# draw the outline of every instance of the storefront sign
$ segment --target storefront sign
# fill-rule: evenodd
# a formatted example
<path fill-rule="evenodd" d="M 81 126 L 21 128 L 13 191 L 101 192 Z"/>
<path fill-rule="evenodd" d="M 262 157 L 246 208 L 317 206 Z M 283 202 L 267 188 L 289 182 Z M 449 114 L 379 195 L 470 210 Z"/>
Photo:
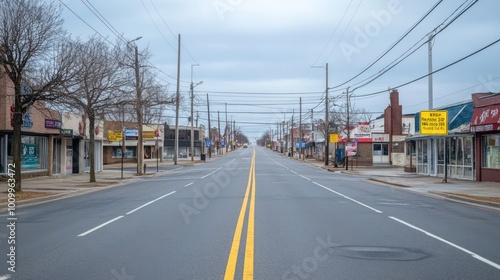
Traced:
<path fill-rule="evenodd" d="M 155 137 L 154 131 L 143 131 L 142 133 L 143 139 L 154 139 Z"/>
<path fill-rule="evenodd" d="M 470 126 L 470 131 L 473 132 L 483 132 L 496 131 L 500 131 L 500 124 L 495 124 L 497 125 L 491 124 L 484 124 L 486 125 L 482 125 Z"/>
<path fill-rule="evenodd" d="M 136 129 L 128 129 L 128 127 L 125 131 L 125 134 L 126 140 L 138 140 L 138 130 Z"/>
<path fill-rule="evenodd" d="M 62 126 L 62 122 L 59 120 L 49 119 L 45 119 L 45 128 L 47 128 L 60 129 Z"/>
<path fill-rule="evenodd" d="M 122 141 L 123 137 L 122 135 L 122 131 L 110 131 L 112 130 L 108 131 L 108 141 L 113 142 L 115 142 Z"/>
<path fill-rule="evenodd" d="M 73 137 L 73 129 L 60 129 L 60 135 L 64 137 Z"/>
<path fill-rule="evenodd" d="M 387 134 L 373 134 L 372 137 L 372 142 L 389 142 L 389 135 Z"/>
<path fill-rule="evenodd" d="M 25 112 L 27 113 L 23 114 L 22 121 L 22 127 L 27 128 L 32 128 L 33 124 L 33 122 L 32 120 L 29 112 Z"/>
<path fill-rule="evenodd" d="M 444 110 L 432 110 L 430 111 L 420 111 L 420 135 L 448 135 L 448 111 Z"/>
<path fill-rule="evenodd" d="M 492 105 L 484 107 L 474 109 L 472 117 L 470 123 L 470 132 L 481 132 L 496 131 L 500 130 L 500 105 Z"/>

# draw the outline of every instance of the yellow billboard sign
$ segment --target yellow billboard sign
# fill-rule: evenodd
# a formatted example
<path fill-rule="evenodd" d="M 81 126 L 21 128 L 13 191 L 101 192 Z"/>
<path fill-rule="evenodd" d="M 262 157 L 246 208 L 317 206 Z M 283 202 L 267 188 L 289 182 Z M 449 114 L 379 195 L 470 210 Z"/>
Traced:
<path fill-rule="evenodd" d="M 143 139 L 154 139 L 155 137 L 154 131 L 143 131 L 142 133 Z"/>
<path fill-rule="evenodd" d="M 110 131 L 112 130 L 108 131 L 108 141 L 112 142 L 115 141 L 122 141 L 123 136 L 122 135 L 122 131 Z"/>
<path fill-rule="evenodd" d="M 420 111 L 420 135 L 448 135 L 448 112 L 445 110 L 430 110 L 428 111 Z"/>
<path fill-rule="evenodd" d="M 337 143 L 339 142 L 339 138 L 338 134 L 330 134 L 329 137 L 329 142 L 333 143 Z"/>

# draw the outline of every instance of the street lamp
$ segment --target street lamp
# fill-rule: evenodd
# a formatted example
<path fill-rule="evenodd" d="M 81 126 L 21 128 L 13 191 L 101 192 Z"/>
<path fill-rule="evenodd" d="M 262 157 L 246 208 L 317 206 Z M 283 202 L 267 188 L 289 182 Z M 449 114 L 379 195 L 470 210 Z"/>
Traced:
<path fill-rule="evenodd" d="M 199 85 L 203 83 L 203 81 L 200 82 L 195 85 L 193 85 L 193 67 L 195 66 L 199 66 L 199 64 L 192 64 L 191 67 L 191 81 L 190 85 L 191 101 L 191 147 L 191 161 L 194 161 L 194 125 L 193 112 L 194 92 L 194 88 Z"/>
<path fill-rule="evenodd" d="M 142 175 L 143 173 L 143 139 L 142 134 L 143 130 L 142 125 L 142 89 L 140 85 L 140 73 L 138 57 L 138 49 L 137 45 L 134 46 L 135 54 L 135 67 L 136 89 L 136 107 L 138 130 L 137 155 L 137 174 Z M 131 43 L 136 41 L 142 38 L 142 36 L 127 42 L 127 47 Z"/>
<path fill-rule="evenodd" d="M 322 66 L 312 66 L 312 68 L 325 68 L 326 72 L 326 87 L 325 94 L 326 92 L 325 104 L 326 108 L 325 111 L 325 166 L 329 166 L 329 113 L 328 115 L 329 108 L 328 101 L 329 103 L 329 98 L 328 93 L 329 89 L 328 84 L 328 62 L 324 67 Z"/>

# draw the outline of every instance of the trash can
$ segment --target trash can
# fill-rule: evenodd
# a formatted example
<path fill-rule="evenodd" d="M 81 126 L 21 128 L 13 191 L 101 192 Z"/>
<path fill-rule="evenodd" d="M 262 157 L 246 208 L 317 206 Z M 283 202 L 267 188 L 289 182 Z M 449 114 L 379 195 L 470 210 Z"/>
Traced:
<path fill-rule="evenodd" d="M 206 160 L 206 154 L 202 153 L 200 156 L 201 160 L 204 161 Z"/>

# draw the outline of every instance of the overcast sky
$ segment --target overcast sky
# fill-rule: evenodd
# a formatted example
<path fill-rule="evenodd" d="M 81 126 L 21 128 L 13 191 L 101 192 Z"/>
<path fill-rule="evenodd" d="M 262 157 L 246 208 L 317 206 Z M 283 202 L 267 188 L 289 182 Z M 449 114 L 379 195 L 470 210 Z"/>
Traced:
<path fill-rule="evenodd" d="M 352 100 L 357 108 L 363 108 L 378 117 L 389 103 L 388 88 L 396 87 L 428 73 L 428 46 L 421 39 L 427 39 L 429 32 L 436 29 L 439 33 L 433 40 L 433 69 L 437 70 L 466 56 L 500 39 L 500 2 L 496 0 L 480 0 L 443 30 L 442 30 L 459 12 L 476 1 L 444 0 L 406 37 L 373 66 L 351 82 L 345 83 L 374 62 L 440 1 L 382 0 L 193 0 L 189 1 L 161 0 L 60 0 L 74 12 L 64 7 L 63 15 L 66 29 L 75 36 L 85 38 L 95 33 L 91 26 L 101 34 L 114 42 L 117 38 L 88 7 L 93 7 L 121 34 L 129 40 L 142 36 L 136 43 L 140 49 L 148 47 L 152 55 L 150 62 L 162 70 L 160 77 L 163 83 L 170 83 L 169 92 L 175 92 L 177 67 L 177 35 L 181 33 L 181 93 L 186 100 L 182 107 L 180 125 L 188 125 L 187 117 L 190 113 L 188 94 L 192 68 L 193 82 L 204 82 L 195 88 L 195 110 L 199 112 L 199 122 L 207 125 L 206 95 L 209 95 L 212 127 L 217 126 L 217 111 L 220 111 L 221 122 L 225 120 L 225 106 L 227 102 L 228 120 L 234 119 L 251 141 L 284 120 L 289 120 L 294 109 L 296 121 L 299 115 L 299 98 L 302 97 L 304 122 L 310 122 L 312 116 L 304 114 L 314 108 L 314 119 L 324 118 L 325 64 L 329 63 L 329 87 L 343 86 L 330 90 L 330 96 L 340 98 L 337 102 L 341 106 L 347 86 L 351 90 L 363 84 L 364 80 L 376 74 L 402 55 L 413 46 L 423 46 L 378 79 L 354 91 Z M 473 92 L 500 91 L 500 42 L 469 58 L 433 75 L 434 108 L 468 100 Z M 414 113 L 428 108 L 428 78 L 398 88 L 404 113 Z M 173 117 L 176 113 L 171 110 L 164 114 Z M 385 93 L 360 97 L 381 91 Z"/>

